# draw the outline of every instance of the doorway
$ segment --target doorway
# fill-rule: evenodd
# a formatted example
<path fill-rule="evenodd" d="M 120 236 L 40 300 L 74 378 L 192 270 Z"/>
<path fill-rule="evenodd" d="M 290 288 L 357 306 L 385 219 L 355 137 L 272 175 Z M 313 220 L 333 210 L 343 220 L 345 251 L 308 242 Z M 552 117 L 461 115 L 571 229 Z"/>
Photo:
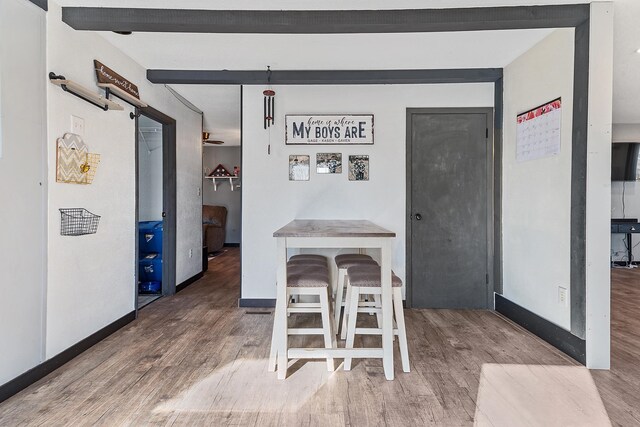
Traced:
<path fill-rule="evenodd" d="M 408 210 L 407 229 L 407 300 L 413 308 L 483 309 L 493 308 L 493 134 L 492 130 L 493 110 L 486 108 L 460 109 L 407 109 L 407 206 Z"/>
<path fill-rule="evenodd" d="M 176 235 L 176 195 L 175 150 L 176 133 L 175 120 L 150 107 L 139 110 L 136 119 L 136 259 L 137 271 L 135 283 L 136 301 L 136 309 L 140 309 L 161 297 L 175 293 Z"/>

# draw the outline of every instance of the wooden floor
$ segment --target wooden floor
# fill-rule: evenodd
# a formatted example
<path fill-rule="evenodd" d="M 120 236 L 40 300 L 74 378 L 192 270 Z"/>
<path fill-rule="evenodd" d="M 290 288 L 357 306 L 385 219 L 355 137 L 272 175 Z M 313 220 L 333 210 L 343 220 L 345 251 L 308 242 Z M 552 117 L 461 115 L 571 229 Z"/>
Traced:
<path fill-rule="evenodd" d="M 210 267 L 204 278 L 173 297 L 162 298 L 141 311 L 138 319 L 26 390 L 0 404 L 0 426 L 33 425 L 59 426 L 68 425 L 140 426 L 145 425 L 267 426 L 344 425 L 353 426 L 386 425 L 499 426 L 610 425 L 631 426 L 640 424 L 640 271 L 613 271 L 613 369 L 608 372 L 590 372 L 545 343 L 496 314 L 486 311 L 406 310 L 412 372 L 402 373 L 396 349 L 396 381 L 385 381 L 380 360 L 356 360 L 352 371 L 328 373 L 324 361 L 293 361 L 287 381 L 280 381 L 266 369 L 273 316 L 270 309 L 237 309 L 239 267 L 237 249 L 232 249 L 210 261 Z M 292 322 L 311 323 L 312 318 L 292 316 Z M 374 322 L 366 314 L 363 321 Z"/>

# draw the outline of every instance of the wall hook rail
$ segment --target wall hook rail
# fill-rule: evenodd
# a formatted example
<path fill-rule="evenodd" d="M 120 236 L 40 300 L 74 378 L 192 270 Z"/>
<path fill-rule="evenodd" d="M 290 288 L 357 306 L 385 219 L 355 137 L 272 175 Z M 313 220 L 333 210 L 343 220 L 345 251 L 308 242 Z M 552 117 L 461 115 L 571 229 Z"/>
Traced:
<path fill-rule="evenodd" d="M 50 71 L 49 76 L 50 82 L 62 88 L 66 92 L 71 94 L 105 111 L 112 110 L 123 110 L 122 106 L 95 93 L 83 86 L 73 81 L 67 79 L 62 75 L 57 75 Z"/>

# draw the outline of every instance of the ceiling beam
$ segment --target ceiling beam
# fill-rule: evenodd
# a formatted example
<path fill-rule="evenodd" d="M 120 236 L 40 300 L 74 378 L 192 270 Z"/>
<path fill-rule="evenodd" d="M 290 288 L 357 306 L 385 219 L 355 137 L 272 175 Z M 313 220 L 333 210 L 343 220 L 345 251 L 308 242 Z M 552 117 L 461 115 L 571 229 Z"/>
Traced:
<path fill-rule="evenodd" d="M 151 32 L 212 33 L 310 34 L 433 32 L 575 27 L 589 18 L 589 4 L 570 5 L 501 7 L 444 9 L 360 10 L 214 10 L 123 8 L 79 7 L 62 7 L 62 20 L 76 30 Z"/>
<path fill-rule="evenodd" d="M 28 0 L 45 11 L 49 10 L 48 9 L 48 0 Z"/>
<path fill-rule="evenodd" d="M 376 84 L 422 84 L 494 82 L 502 77 L 502 68 L 481 68 L 479 69 L 444 69 L 422 70 L 277 70 L 271 72 L 270 83 L 274 85 L 320 85 L 324 84 L 337 85 Z M 178 84 L 210 84 L 233 85 L 237 84 L 250 85 L 263 85 L 267 83 L 267 70 L 171 70 L 149 69 L 147 73 L 147 79 L 153 83 Z"/>

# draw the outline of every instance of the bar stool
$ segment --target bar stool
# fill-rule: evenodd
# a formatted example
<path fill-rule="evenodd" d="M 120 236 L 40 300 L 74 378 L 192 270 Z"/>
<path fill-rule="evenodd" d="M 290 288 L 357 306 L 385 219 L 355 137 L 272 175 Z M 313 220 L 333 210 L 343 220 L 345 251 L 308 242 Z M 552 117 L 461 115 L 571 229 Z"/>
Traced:
<path fill-rule="evenodd" d="M 344 348 L 353 348 L 355 334 L 372 335 L 382 335 L 382 330 L 379 324 L 377 328 L 356 328 L 357 314 L 361 312 L 369 313 L 373 310 L 377 313 L 381 312 L 380 305 L 374 308 L 361 306 L 359 302 L 360 294 L 366 294 L 381 295 L 381 275 L 379 266 L 369 265 L 361 265 L 348 268 L 347 306 L 345 308 L 345 314 L 343 318 L 343 323 L 347 323 L 346 343 Z M 402 280 L 392 273 L 392 296 L 395 320 L 394 335 L 398 335 L 403 372 L 410 372 L 407 339 L 404 318 L 401 289 L 402 285 Z M 351 358 L 344 358 L 344 370 L 348 371 L 351 367 Z"/>
<path fill-rule="evenodd" d="M 328 261 L 326 257 L 320 255 L 306 254 L 300 255 L 295 255 L 291 257 L 287 263 L 288 268 L 294 266 L 321 266 L 326 269 L 328 275 Z M 295 297 L 291 298 L 291 299 L 295 300 Z"/>
<path fill-rule="evenodd" d="M 348 268 L 360 265 L 377 265 L 379 264 L 368 255 L 360 254 L 341 254 L 334 258 L 338 271 L 337 279 L 334 283 L 333 296 L 334 294 L 334 323 L 336 326 L 336 335 L 342 331 L 341 338 L 345 340 L 346 334 L 346 326 L 344 323 L 340 326 L 340 320 L 341 310 L 343 306 L 346 308 L 344 297 L 345 284 L 347 277 L 347 272 Z"/>
<path fill-rule="evenodd" d="M 325 348 L 336 348 L 337 346 L 333 329 L 329 303 L 328 290 L 330 284 L 326 258 L 324 258 L 324 265 L 317 262 L 304 263 L 302 259 L 295 259 L 287 263 L 287 290 L 286 305 L 287 317 L 292 313 L 321 313 L 322 328 L 289 328 L 287 324 L 283 325 L 287 328 L 287 335 L 323 335 Z M 277 353 L 276 338 L 276 331 L 274 326 L 271 347 L 269 365 L 269 371 L 275 371 Z M 318 296 L 319 302 L 304 303 L 296 302 L 291 302 L 291 296 L 306 295 Z M 333 358 L 327 358 L 327 367 L 329 371 L 334 371 L 334 363 Z"/>

